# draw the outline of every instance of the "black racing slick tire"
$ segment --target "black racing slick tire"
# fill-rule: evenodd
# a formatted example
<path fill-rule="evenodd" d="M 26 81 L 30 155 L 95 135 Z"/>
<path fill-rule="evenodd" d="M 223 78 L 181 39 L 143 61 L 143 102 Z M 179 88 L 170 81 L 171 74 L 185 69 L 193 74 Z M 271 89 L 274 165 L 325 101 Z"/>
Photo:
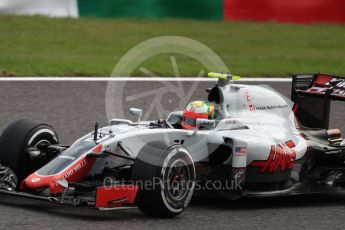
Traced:
<path fill-rule="evenodd" d="M 190 154 L 185 148 L 180 145 L 173 145 L 168 148 L 163 145 L 155 144 L 152 143 L 145 146 L 139 154 L 134 164 L 132 174 L 133 179 L 139 187 L 136 203 L 139 209 L 146 214 L 158 217 L 173 217 L 183 212 L 188 205 L 194 192 L 196 176 L 194 163 Z"/>
<path fill-rule="evenodd" d="M 51 160 L 46 157 L 40 157 L 33 159 L 31 159 L 27 149 L 31 147 L 36 147 L 39 145 L 45 145 L 58 144 L 58 137 L 56 133 L 52 127 L 46 124 L 39 123 L 31 120 L 21 119 L 23 120 L 18 120 L 12 123 L 5 129 L 0 138 L 0 164 L 8 167 L 12 169 L 16 175 L 19 183 L 29 175 L 37 170 Z"/>

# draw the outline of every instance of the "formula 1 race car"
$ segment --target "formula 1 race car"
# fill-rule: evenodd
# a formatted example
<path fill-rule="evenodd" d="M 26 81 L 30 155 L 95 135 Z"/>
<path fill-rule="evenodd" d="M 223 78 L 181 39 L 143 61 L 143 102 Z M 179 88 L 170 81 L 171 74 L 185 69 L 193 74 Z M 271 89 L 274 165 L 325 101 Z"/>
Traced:
<path fill-rule="evenodd" d="M 268 86 L 258 86 L 235 84 L 231 81 L 237 77 L 228 74 L 209 73 L 209 76 L 219 78 L 217 84 L 208 90 L 208 103 L 213 105 L 212 118 L 196 118 L 184 116 L 184 111 L 171 112 L 167 119 L 154 121 L 141 121 L 142 110 L 133 108 L 129 111 L 139 119 L 135 122 L 124 119 L 112 119 L 107 127 L 99 128 L 96 122 L 94 131 L 82 137 L 70 146 L 62 146 L 54 129 L 49 125 L 26 120 L 18 120 L 9 125 L 3 132 L 0 139 L 0 193 L 15 196 L 48 201 L 56 203 L 77 206 L 86 206 L 101 210 L 111 210 L 137 207 L 145 213 L 156 216 L 171 217 L 180 214 L 188 205 L 193 195 L 221 196 L 231 199 L 253 196 L 257 197 L 322 192 L 341 191 L 345 189 L 345 144 L 339 129 L 329 129 L 330 104 L 332 100 L 345 101 L 345 78 L 321 74 L 299 75 L 293 76 L 292 89 L 292 102 Z M 182 128 L 183 123 L 195 128 Z"/>

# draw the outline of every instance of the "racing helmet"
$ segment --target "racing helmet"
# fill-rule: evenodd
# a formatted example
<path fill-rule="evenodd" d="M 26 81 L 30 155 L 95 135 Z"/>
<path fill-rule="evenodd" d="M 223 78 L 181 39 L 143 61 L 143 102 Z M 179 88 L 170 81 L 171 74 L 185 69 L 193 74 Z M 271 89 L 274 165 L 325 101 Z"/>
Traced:
<path fill-rule="evenodd" d="M 183 119 L 181 123 L 182 127 L 185 129 L 195 129 L 196 127 L 196 121 L 198 118 L 209 119 L 215 119 L 216 112 L 215 111 L 215 105 L 212 103 L 204 101 L 193 101 L 188 104 L 186 108 L 183 112 Z"/>

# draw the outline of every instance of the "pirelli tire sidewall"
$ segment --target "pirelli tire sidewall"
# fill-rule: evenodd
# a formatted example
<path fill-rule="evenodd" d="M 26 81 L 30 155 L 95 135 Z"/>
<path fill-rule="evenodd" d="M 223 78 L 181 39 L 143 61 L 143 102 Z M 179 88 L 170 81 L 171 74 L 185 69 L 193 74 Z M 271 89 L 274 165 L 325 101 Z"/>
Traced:
<path fill-rule="evenodd" d="M 19 183 L 29 175 L 47 163 L 50 159 L 41 158 L 34 160 L 29 159 L 29 155 L 26 151 L 26 148 L 34 146 L 39 142 L 43 140 L 47 141 L 51 144 L 57 144 L 59 143 L 57 134 L 51 126 L 34 121 L 23 119 L 12 122 L 6 129 L 5 129 L 0 138 L 0 164 L 1 164 L 10 168 L 13 170 L 18 178 Z"/>
<path fill-rule="evenodd" d="M 136 203 L 140 210 L 147 214 L 160 217 L 173 217 L 183 212 L 188 205 L 194 192 L 196 175 L 194 163 L 190 153 L 181 145 L 173 145 L 169 147 L 159 143 L 150 143 L 143 148 L 140 152 L 134 164 L 133 168 L 132 177 L 135 182 L 140 185 L 139 191 L 137 196 Z M 177 162 L 182 165 L 187 165 L 184 167 L 189 173 L 186 192 L 181 192 L 181 197 L 178 199 L 172 199 L 169 192 L 169 183 L 168 174 L 172 165 Z M 153 186 L 149 185 L 153 182 Z"/>

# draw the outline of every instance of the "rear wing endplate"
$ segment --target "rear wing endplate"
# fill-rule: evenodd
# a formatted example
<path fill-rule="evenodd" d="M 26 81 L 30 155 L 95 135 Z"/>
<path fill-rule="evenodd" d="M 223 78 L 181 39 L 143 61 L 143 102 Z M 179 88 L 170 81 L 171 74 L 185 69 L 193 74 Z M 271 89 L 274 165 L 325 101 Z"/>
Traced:
<path fill-rule="evenodd" d="M 318 74 L 293 75 L 291 99 L 295 103 L 294 110 L 298 119 L 303 126 L 311 128 L 320 128 L 329 129 L 329 121 L 331 101 L 334 100 L 345 101 L 345 77 L 341 77 L 332 75 L 318 73 Z"/>

